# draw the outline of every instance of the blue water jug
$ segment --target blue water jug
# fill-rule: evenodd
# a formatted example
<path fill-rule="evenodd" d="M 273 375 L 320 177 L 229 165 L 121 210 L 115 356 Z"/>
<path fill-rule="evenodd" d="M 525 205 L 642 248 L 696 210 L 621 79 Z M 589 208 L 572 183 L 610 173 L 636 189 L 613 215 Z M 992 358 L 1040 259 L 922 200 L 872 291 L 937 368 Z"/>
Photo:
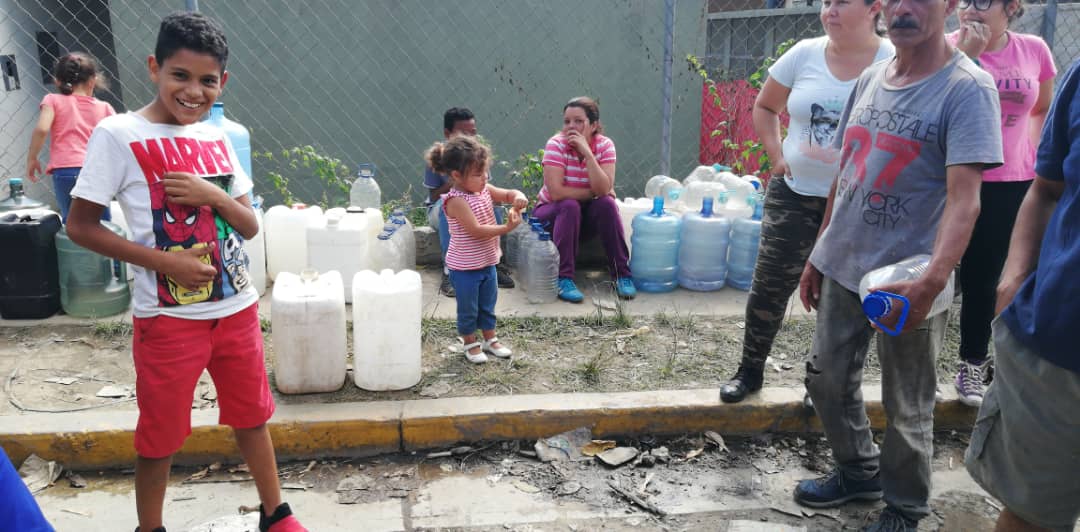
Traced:
<path fill-rule="evenodd" d="M 728 260 L 728 267 L 727 284 L 740 290 L 748 291 L 751 285 L 760 241 L 762 209 L 763 202 L 759 193 L 748 198 L 748 202 L 754 209 L 752 218 L 746 219 L 737 219 L 733 222 Z"/>
<path fill-rule="evenodd" d="M 701 212 L 692 212 L 684 215 L 681 228 L 680 237 L 677 280 L 679 285 L 691 290 L 702 291 L 718 290 L 724 286 L 727 275 L 727 256 L 732 222 L 729 219 L 713 214 L 713 197 L 704 198 Z"/>
<path fill-rule="evenodd" d="M 224 112 L 224 104 L 220 101 L 214 103 L 206 121 L 224 130 L 230 141 L 244 171 L 250 178 L 254 179 L 252 172 L 250 134 L 247 128 L 241 124 L 225 117 Z"/>
<path fill-rule="evenodd" d="M 677 287 L 678 254 L 681 219 L 664 211 L 664 197 L 656 196 L 653 200 L 653 210 L 636 215 L 632 222 L 633 233 L 632 238 L 633 252 L 630 263 L 635 285 L 639 290 L 646 292 L 668 292 Z"/>

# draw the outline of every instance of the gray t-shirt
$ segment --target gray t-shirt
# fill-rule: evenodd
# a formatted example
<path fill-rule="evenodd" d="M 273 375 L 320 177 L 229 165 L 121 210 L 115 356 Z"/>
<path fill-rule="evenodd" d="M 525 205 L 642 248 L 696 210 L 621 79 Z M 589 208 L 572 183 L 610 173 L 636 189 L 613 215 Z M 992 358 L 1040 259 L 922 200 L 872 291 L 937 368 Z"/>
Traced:
<path fill-rule="evenodd" d="M 878 62 L 867 69 L 860 77 L 844 111 L 835 137 L 842 151 L 836 194 L 830 223 L 812 251 L 810 260 L 822 273 L 854 292 L 866 272 L 917 254 L 931 254 L 946 201 L 946 166 L 981 162 L 986 168 L 999 166 L 1003 162 L 999 102 L 993 78 L 958 51 L 940 71 L 914 84 L 895 88 L 884 81 L 889 61 Z"/>

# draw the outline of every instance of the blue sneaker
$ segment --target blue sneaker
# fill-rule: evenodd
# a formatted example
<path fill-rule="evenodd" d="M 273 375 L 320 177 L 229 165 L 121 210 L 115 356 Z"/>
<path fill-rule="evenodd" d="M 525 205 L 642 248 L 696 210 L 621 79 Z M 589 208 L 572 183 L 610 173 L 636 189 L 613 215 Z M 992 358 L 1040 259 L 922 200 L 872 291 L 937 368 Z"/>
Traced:
<path fill-rule="evenodd" d="M 881 499 L 883 495 L 879 473 L 867 480 L 856 480 L 847 478 L 837 469 L 827 475 L 819 478 L 803 480 L 799 482 L 794 492 L 794 500 L 801 505 L 814 508 L 832 508 L 853 500 L 863 500 L 872 501 Z"/>
<path fill-rule="evenodd" d="M 558 290 L 558 297 L 566 301 L 574 303 L 579 303 L 583 301 L 584 297 L 583 293 L 577 288 L 572 278 L 560 277 L 557 282 Z"/>
<path fill-rule="evenodd" d="M 633 282 L 632 278 L 624 277 L 616 280 L 615 284 L 618 297 L 625 299 L 632 299 L 637 295 L 637 290 Z"/>
<path fill-rule="evenodd" d="M 881 513 L 877 521 L 868 526 L 861 529 L 862 532 L 917 532 L 918 528 L 918 521 L 907 518 L 891 507 L 886 507 Z"/>

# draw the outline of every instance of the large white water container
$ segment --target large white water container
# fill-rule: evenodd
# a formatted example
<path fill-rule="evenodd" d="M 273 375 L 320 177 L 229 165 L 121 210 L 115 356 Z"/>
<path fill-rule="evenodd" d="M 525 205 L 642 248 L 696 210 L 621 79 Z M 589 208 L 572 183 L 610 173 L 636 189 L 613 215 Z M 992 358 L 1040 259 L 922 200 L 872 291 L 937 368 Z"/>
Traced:
<path fill-rule="evenodd" d="M 633 231 L 632 221 L 635 216 L 643 212 L 647 212 L 651 210 L 653 205 L 653 199 L 647 198 L 627 198 L 617 201 L 617 204 L 625 238 L 629 250 L 632 250 L 632 243 L 631 238 Z"/>
<path fill-rule="evenodd" d="M 311 268 L 320 271 L 339 271 L 343 281 L 343 292 L 346 303 L 352 303 L 352 279 L 358 271 L 372 268 L 369 247 L 371 238 L 368 228 L 369 217 L 361 213 L 348 213 L 343 209 L 328 209 L 325 216 L 314 221 L 307 229 L 308 262 Z"/>
<path fill-rule="evenodd" d="M 267 211 L 264 217 L 266 233 L 265 239 L 268 273 L 272 280 L 276 280 L 277 275 L 282 272 L 298 273 L 308 267 L 307 246 L 306 240 L 307 236 L 306 227 L 322 217 L 322 209 L 317 206 L 309 207 L 303 204 L 297 203 L 290 208 L 282 205 L 274 206 Z"/>
<path fill-rule="evenodd" d="M 404 389 L 416 385 L 421 379 L 421 278 L 419 272 L 407 270 L 396 273 L 386 269 L 378 273 L 366 269 L 356 274 L 353 283 L 354 379 L 357 386 L 366 390 L 379 391 Z"/>
<path fill-rule="evenodd" d="M 350 207 L 346 210 L 348 214 L 362 214 L 368 218 L 368 230 L 372 239 L 376 238 L 382 232 L 384 224 L 383 216 L 380 209 L 370 208 Z"/>
<path fill-rule="evenodd" d="M 345 306 L 341 276 L 336 270 L 320 274 L 314 270 L 305 270 L 299 275 L 282 271 L 275 282 L 272 294 L 272 334 L 275 381 L 279 391 L 286 394 L 328 392 L 340 389 L 346 380 L 347 336 Z"/>
<path fill-rule="evenodd" d="M 258 232 L 253 238 L 244 240 L 242 246 L 248 257 L 248 273 L 260 297 L 265 294 L 267 285 L 267 274 L 264 214 L 261 205 L 261 197 L 252 203 L 258 226 Z"/>

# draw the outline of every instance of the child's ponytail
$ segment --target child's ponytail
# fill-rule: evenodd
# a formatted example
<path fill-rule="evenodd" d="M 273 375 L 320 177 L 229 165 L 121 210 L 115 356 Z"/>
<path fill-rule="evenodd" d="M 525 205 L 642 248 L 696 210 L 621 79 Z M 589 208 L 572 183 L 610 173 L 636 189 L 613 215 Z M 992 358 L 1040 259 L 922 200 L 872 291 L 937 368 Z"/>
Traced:
<path fill-rule="evenodd" d="M 464 174 L 471 168 L 479 166 L 486 166 L 490 157 L 490 148 L 478 141 L 475 137 L 464 135 L 457 135 L 445 142 L 437 142 L 425 152 L 425 160 L 434 171 L 441 174 L 448 175 L 454 171 Z"/>
<path fill-rule="evenodd" d="M 105 79 L 101 72 L 97 62 L 92 56 L 81 52 L 72 52 L 61 57 L 57 62 L 54 68 L 53 74 L 60 92 L 65 95 L 73 94 L 75 87 L 94 78 L 98 87 L 107 88 Z"/>

